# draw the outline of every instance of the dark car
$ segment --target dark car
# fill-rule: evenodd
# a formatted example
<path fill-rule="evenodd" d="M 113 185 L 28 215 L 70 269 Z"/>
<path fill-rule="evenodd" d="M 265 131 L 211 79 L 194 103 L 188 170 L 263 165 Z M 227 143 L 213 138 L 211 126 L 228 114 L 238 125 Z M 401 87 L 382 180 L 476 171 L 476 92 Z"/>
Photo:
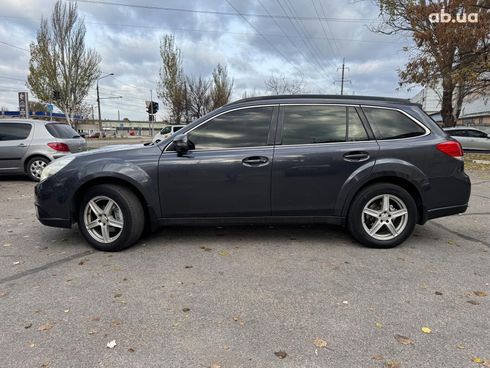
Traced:
<path fill-rule="evenodd" d="M 368 246 L 386 248 L 398 245 L 410 236 L 416 223 L 423 224 L 430 219 L 464 212 L 467 208 L 470 192 L 470 180 L 464 172 L 463 152 L 460 144 L 445 133 L 416 105 L 407 100 L 371 97 L 308 95 L 304 96 L 279 96 L 244 99 L 227 105 L 184 127 L 179 133 L 156 144 L 136 145 L 96 150 L 71 156 L 46 167 L 41 181 L 36 187 L 36 206 L 38 219 L 45 225 L 69 228 L 76 222 L 86 240 L 99 250 L 115 251 L 128 247 L 139 239 L 145 227 L 154 229 L 161 225 L 186 224 L 299 223 L 325 223 L 345 225 L 355 239 Z"/>

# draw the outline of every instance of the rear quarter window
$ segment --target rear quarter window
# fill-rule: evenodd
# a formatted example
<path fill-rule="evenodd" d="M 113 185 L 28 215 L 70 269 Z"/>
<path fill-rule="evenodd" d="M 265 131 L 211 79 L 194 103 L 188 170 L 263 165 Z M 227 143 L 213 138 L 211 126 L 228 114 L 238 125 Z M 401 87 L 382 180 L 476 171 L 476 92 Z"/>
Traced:
<path fill-rule="evenodd" d="M 50 135 L 54 136 L 52 137 L 63 139 L 78 138 L 80 137 L 78 133 L 72 128 L 68 125 L 66 124 L 56 123 L 52 123 L 50 124 L 46 124 L 46 128 Z"/>
<path fill-rule="evenodd" d="M 381 140 L 392 139 L 397 139 L 414 137 L 423 135 L 427 131 L 407 116 L 399 111 L 382 108 L 375 108 L 363 107 L 363 110 L 369 122 L 372 127 L 377 139 Z"/>

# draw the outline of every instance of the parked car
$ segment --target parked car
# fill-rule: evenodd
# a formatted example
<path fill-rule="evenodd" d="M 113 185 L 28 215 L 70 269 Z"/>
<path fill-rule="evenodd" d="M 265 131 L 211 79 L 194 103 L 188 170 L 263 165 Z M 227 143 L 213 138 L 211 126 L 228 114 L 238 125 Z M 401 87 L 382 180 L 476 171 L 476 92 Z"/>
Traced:
<path fill-rule="evenodd" d="M 160 130 L 158 134 L 155 135 L 152 141 L 154 143 L 156 143 L 162 141 L 167 138 L 173 135 L 178 131 L 184 127 L 186 126 L 184 125 L 168 125 L 170 126 L 166 126 Z"/>
<path fill-rule="evenodd" d="M 453 137 L 460 142 L 464 150 L 490 150 L 490 135 L 483 131 L 474 128 L 460 127 L 455 128 L 446 128 L 445 130 L 449 135 Z"/>
<path fill-rule="evenodd" d="M 327 223 L 345 225 L 355 239 L 368 246 L 386 248 L 398 245 L 410 236 L 416 224 L 423 224 L 430 219 L 464 212 L 467 208 L 470 191 L 470 180 L 464 171 L 463 152 L 460 144 L 443 132 L 419 106 L 406 100 L 369 97 L 308 95 L 304 96 L 273 96 L 244 99 L 227 105 L 214 111 L 183 128 L 175 135 L 156 144 L 136 145 L 88 152 L 64 158 L 47 167 L 36 189 L 36 206 L 38 219 L 45 225 L 69 228 L 76 222 L 84 238 L 97 249 L 111 251 L 124 249 L 137 241 L 145 227 L 153 229 L 161 225 L 184 224 L 275 223 Z"/>
<path fill-rule="evenodd" d="M 8 119 L 0 119 L 0 174 L 13 174 L 26 173 L 31 180 L 39 181 L 43 170 L 51 161 L 68 155 L 72 152 L 80 152 L 86 150 L 86 141 L 78 135 L 76 131 L 67 124 L 54 122 L 48 122 L 36 120 Z"/>
<path fill-rule="evenodd" d="M 103 138 L 107 137 L 106 136 L 106 134 L 104 132 L 100 133 L 102 132 L 96 131 L 98 132 L 93 132 L 88 135 L 88 138 L 100 138 L 102 133 L 102 139 Z"/>

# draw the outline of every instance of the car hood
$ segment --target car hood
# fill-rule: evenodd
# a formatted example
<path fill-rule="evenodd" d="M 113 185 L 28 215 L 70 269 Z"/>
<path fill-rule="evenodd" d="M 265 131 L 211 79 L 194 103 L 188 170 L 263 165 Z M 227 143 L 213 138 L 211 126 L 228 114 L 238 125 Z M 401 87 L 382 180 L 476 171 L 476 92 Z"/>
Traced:
<path fill-rule="evenodd" d="M 110 145 L 101 147 L 91 150 L 74 154 L 78 157 L 97 156 L 114 152 L 128 151 L 141 149 L 147 147 L 143 144 L 122 144 L 118 145 Z"/>

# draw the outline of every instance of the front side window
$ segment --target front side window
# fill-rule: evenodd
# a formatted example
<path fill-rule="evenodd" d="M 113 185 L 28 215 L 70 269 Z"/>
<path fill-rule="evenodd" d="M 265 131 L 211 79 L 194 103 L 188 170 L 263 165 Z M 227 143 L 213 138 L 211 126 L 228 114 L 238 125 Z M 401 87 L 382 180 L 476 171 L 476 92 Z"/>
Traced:
<path fill-rule="evenodd" d="M 160 134 L 165 135 L 163 134 L 167 134 L 171 132 L 171 127 L 167 126 L 167 127 L 162 128 L 160 132 Z"/>
<path fill-rule="evenodd" d="M 13 123 L 0 123 L 0 141 L 21 140 L 26 139 L 29 135 L 32 128 L 31 124 Z"/>
<path fill-rule="evenodd" d="M 461 137 L 467 136 L 466 132 L 462 130 L 452 130 L 447 132 L 450 136 L 454 136 Z"/>
<path fill-rule="evenodd" d="M 487 136 L 487 134 L 483 132 L 476 130 L 467 130 L 467 135 L 468 137 L 477 138 L 486 138 Z"/>
<path fill-rule="evenodd" d="M 383 140 L 390 139 L 408 138 L 423 135 L 425 134 L 425 130 L 419 125 L 400 111 L 382 108 L 376 108 L 362 107 L 375 133 L 377 139 Z"/>
<path fill-rule="evenodd" d="M 354 107 L 312 105 L 295 106 L 284 106 L 283 141 L 281 142 L 285 145 L 328 143 L 351 141 L 368 140 L 368 137 L 363 125 Z"/>
<path fill-rule="evenodd" d="M 188 141 L 191 148 L 197 150 L 220 149 L 262 146 L 267 145 L 267 142 L 272 115 L 273 107 L 255 107 L 253 108 L 246 108 L 225 113 L 214 118 L 210 121 L 196 128 L 188 134 Z"/>

